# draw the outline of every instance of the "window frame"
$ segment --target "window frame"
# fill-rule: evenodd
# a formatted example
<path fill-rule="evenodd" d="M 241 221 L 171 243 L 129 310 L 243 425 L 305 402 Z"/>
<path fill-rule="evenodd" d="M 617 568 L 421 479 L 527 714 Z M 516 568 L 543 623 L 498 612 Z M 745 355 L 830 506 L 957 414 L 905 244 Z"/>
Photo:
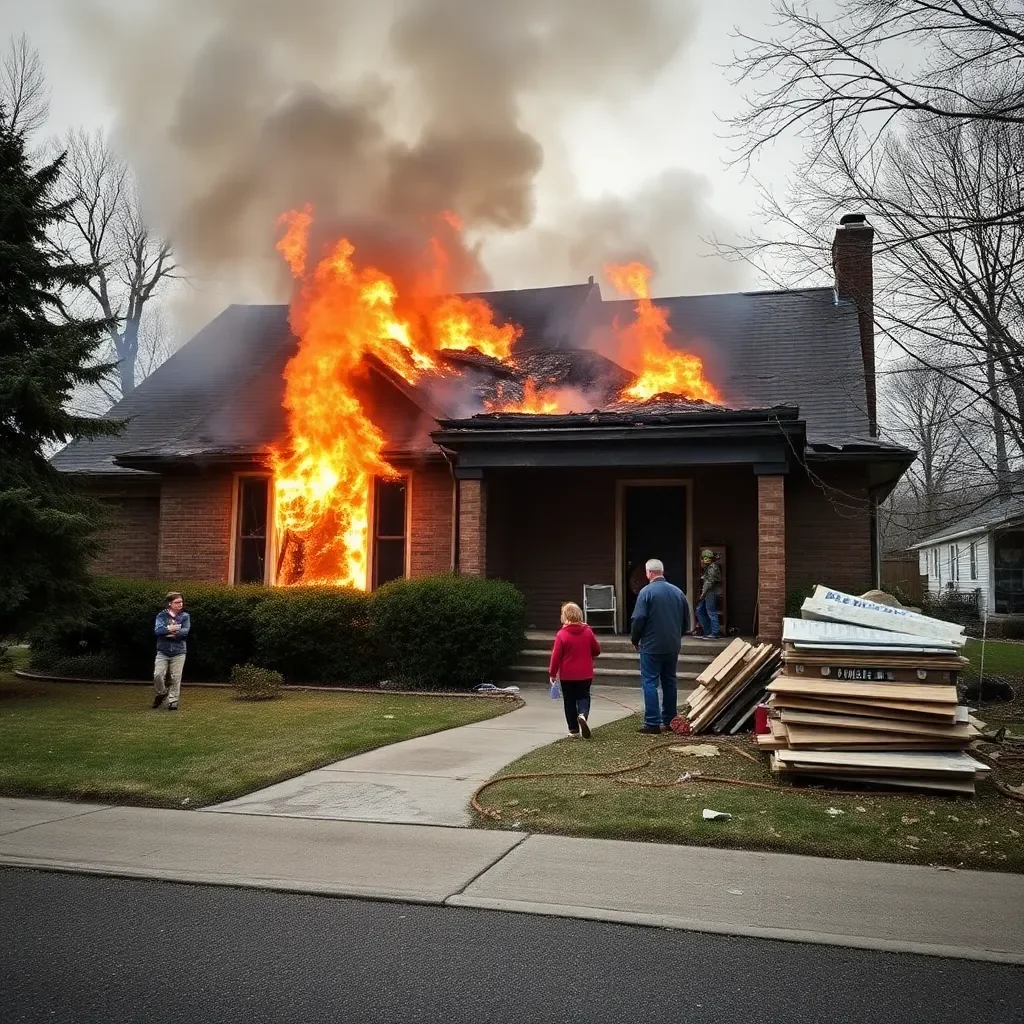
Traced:
<path fill-rule="evenodd" d="M 241 502 L 243 481 L 253 479 L 265 480 L 267 484 L 267 510 L 265 548 L 265 568 L 263 585 L 269 586 L 274 584 L 276 573 L 276 552 L 277 548 L 275 527 L 274 482 L 271 474 L 257 471 L 247 471 L 234 474 L 232 482 L 232 495 L 231 534 L 229 554 L 229 580 L 231 585 L 246 585 L 237 580 L 241 562 L 240 558 Z"/>
<path fill-rule="evenodd" d="M 412 518 L 412 500 L 413 496 L 412 475 L 408 473 L 399 473 L 396 478 L 373 476 L 371 484 L 371 499 L 369 505 L 367 573 L 366 587 L 368 592 L 378 588 L 377 578 L 378 540 L 403 540 L 403 565 L 402 578 L 409 578 L 411 562 Z M 404 534 L 401 538 L 390 536 L 377 537 L 378 490 L 381 484 L 393 484 L 402 483 L 405 488 L 405 495 L 403 523 Z"/>
<path fill-rule="evenodd" d="M 953 542 L 948 545 L 948 561 L 950 582 L 959 582 L 960 577 L 959 570 L 959 551 L 957 543 Z"/>
<path fill-rule="evenodd" d="M 974 582 L 978 581 L 978 541 L 971 541 L 969 547 L 969 561 L 970 581 Z"/>

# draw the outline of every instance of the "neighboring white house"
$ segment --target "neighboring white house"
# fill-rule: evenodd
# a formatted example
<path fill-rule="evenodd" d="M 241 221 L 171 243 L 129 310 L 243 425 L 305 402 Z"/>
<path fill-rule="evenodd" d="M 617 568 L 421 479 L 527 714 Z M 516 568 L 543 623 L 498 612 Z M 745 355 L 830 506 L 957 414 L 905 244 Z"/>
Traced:
<path fill-rule="evenodd" d="M 932 593 L 951 590 L 967 593 L 979 591 L 979 610 L 987 610 L 989 614 L 1024 613 L 1024 498 L 994 500 L 972 515 L 949 526 L 912 547 L 919 555 L 920 573 L 928 579 L 927 590 Z"/>

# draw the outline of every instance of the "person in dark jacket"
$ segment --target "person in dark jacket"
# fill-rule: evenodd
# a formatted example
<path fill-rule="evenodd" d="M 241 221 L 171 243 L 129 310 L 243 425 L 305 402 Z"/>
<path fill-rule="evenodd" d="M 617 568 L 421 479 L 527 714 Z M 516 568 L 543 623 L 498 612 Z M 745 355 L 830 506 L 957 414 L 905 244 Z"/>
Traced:
<path fill-rule="evenodd" d="M 570 602 L 563 605 L 561 611 L 562 628 L 556 636 L 549 665 L 549 678 L 553 683 L 557 677 L 560 681 L 565 716 L 570 737 L 590 739 L 591 731 L 588 722 L 591 703 L 590 691 L 594 672 L 594 658 L 600 655 L 601 649 L 596 637 L 584 620 L 582 611 L 577 604 Z"/>
<path fill-rule="evenodd" d="M 711 639 L 718 639 L 720 635 L 718 610 L 722 594 L 722 574 L 716 553 L 706 548 L 701 554 L 702 584 L 700 598 L 695 610 L 696 616 L 700 624 L 702 634 Z"/>
<path fill-rule="evenodd" d="M 167 700 L 169 711 L 177 711 L 186 652 L 186 638 L 190 630 L 190 615 L 183 610 L 183 598 L 180 593 L 172 592 L 166 595 L 166 608 L 156 615 L 154 630 L 157 650 L 154 669 L 154 684 L 155 694 L 152 705 L 154 710 Z M 171 683 L 169 689 L 167 685 L 168 677 Z"/>
<path fill-rule="evenodd" d="M 664 578 L 664 566 L 660 560 L 652 559 L 645 564 L 648 583 L 639 593 L 631 621 L 631 641 L 639 651 L 644 702 L 644 723 L 640 733 L 655 734 L 667 729 L 677 713 L 677 664 L 683 634 L 689 628 L 689 607 L 684 593 Z M 661 686 L 660 708 L 658 690 L 659 682 Z"/>

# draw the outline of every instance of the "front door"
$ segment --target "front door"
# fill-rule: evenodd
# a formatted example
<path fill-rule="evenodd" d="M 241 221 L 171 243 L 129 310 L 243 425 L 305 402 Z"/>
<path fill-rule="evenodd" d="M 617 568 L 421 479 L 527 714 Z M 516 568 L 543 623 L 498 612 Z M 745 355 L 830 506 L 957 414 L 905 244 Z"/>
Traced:
<path fill-rule="evenodd" d="M 646 584 L 645 562 L 653 557 L 664 562 L 666 578 L 685 592 L 687 587 L 687 570 L 686 487 L 682 485 L 627 485 L 624 492 L 623 509 L 623 525 L 624 581 L 627 628 L 640 589 Z"/>

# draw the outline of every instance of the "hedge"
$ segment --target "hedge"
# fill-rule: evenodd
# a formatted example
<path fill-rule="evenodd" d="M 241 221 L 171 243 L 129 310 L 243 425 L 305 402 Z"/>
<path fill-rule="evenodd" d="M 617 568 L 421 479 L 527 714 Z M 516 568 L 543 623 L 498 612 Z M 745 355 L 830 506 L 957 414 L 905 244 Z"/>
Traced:
<path fill-rule="evenodd" d="M 255 638 L 253 663 L 280 672 L 291 681 L 364 683 L 374 678 L 374 660 L 368 638 L 368 622 L 369 600 L 366 594 L 351 588 L 322 587 L 280 588 L 270 591 L 272 598 L 262 603 L 252 615 Z"/>
<path fill-rule="evenodd" d="M 382 660 L 389 678 L 409 686 L 465 686 L 496 679 L 524 646 L 526 609 L 522 595 L 509 582 L 454 575 L 443 575 L 423 578 L 397 580 L 382 587 L 372 596 L 370 622 L 372 643 Z"/>
<path fill-rule="evenodd" d="M 496 679 L 524 645 L 525 606 L 522 597 L 509 583 L 449 575 L 392 582 L 372 595 L 337 587 L 272 588 L 201 583 L 158 583 L 102 577 L 93 580 L 91 599 L 82 605 L 81 614 L 44 621 L 29 635 L 32 668 L 68 676 L 145 679 L 151 676 L 155 646 L 152 623 L 170 589 L 183 592 L 191 618 L 186 679 L 225 681 L 235 665 L 251 665 L 278 672 L 289 682 L 350 685 L 390 680 L 406 686 L 461 687 Z"/>

